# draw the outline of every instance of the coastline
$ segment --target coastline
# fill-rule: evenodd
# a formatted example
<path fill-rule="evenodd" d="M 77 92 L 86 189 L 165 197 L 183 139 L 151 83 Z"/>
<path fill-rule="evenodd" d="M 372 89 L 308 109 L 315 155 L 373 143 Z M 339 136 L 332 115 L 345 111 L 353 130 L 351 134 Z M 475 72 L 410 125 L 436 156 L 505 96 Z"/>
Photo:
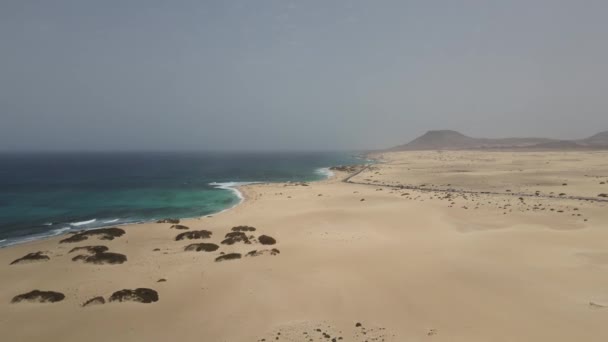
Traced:
<path fill-rule="evenodd" d="M 449 161 L 435 152 L 386 154 L 386 161 L 355 174 L 337 171 L 333 178 L 307 183 L 267 183 L 239 186 L 245 201 L 223 214 L 180 220 L 188 229 L 178 230 L 169 223 L 145 223 L 128 226 L 123 235 L 108 241 L 92 237 L 80 242 L 62 243 L 56 238 L 0 249 L 0 327 L 6 340 L 32 341 L 51 340 L 79 341 L 134 340 L 226 341 L 279 340 L 300 341 L 305 332 L 315 339 L 328 340 L 321 333 L 348 341 L 383 340 L 387 341 L 482 341 L 499 340 L 538 341 L 607 340 L 608 332 L 605 323 L 608 313 L 607 269 L 608 213 L 606 203 L 563 198 L 527 197 L 522 200 L 508 192 L 563 192 L 573 196 L 588 196 L 605 190 L 608 171 L 603 154 L 510 154 L 486 152 L 449 152 Z M 95 297 L 109 298 L 120 289 L 148 288 L 158 293 L 157 303 L 115 302 L 83 307 L 84 303 Z M 120 264 L 83 263 L 74 248 L 101 245 L 127 258 Z M 10 303 L 15 296 L 35 289 L 64 293 L 65 299 L 56 303 Z M 250 242 L 222 242 L 238 227 L 255 227 Z M 37 251 L 49 256 L 49 260 L 10 265 L 14 260 Z M 203 230 L 211 232 L 209 238 L 177 240 L 179 234 Z M 216 244 L 215 251 L 195 251 L 187 247 L 200 243 Z M 266 246 L 258 241 L 264 234 L 277 242 Z M 427 185 L 429 192 L 398 187 Z M 92 328 L 100 321 L 109 329 Z M 455 192 L 441 191 L 449 183 Z M 223 256 L 237 254 L 239 258 L 227 260 Z M 33 329 L 19 329 L 29 323 Z"/>
<path fill-rule="evenodd" d="M 78 224 L 70 223 L 71 227 L 57 228 L 48 233 L 38 235 L 26 236 L 9 244 L 4 245 L 0 245 L 0 249 L 11 247 L 54 238 L 62 238 L 70 234 L 85 230 L 93 230 L 114 227 L 127 228 L 137 225 L 156 222 L 158 218 L 118 224 L 111 224 L 86 228 L 78 229 L 79 226 L 84 225 L 88 222 L 95 221 L 96 219 L 80 222 Z M 231 206 L 212 213 L 190 217 L 175 217 L 180 220 L 199 219 L 205 217 L 218 215 L 231 210 L 243 204 L 246 200 L 246 196 L 242 190 L 242 187 L 253 184 L 282 183 L 285 182 L 238 181 L 233 182 L 212 182 L 208 184 L 214 187 L 214 188 L 229 191 L 238 198 L 238 202 Z M 327 178 L 310 181 L 311 182 L 321 182 L 336 176 L 333 172 L 329 171 L 330 167 L 323 167 L 315 170 L 314 173 L 320 175 L 327 177 Z M 7 241 L 9 239 L 2 239 L 0 243 Z M 320 170 L 328 170 L 327 174 Z"/>

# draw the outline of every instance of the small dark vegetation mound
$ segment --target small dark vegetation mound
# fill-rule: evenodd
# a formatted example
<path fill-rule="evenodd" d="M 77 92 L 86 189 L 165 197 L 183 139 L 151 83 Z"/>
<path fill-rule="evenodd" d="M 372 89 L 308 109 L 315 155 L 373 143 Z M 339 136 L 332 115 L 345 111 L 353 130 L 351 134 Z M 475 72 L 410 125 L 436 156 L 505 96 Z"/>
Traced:
<path fill-rule="evenodd" d="M 15 264 L 32 262 L 41 261 L 46 261 L 50 259 L 50 257 L 44 254 L 41 251 L 30 253 L 22 257 L 11 262 L 11 265 Z"/>
<path fill-rule="evenodd" d="M 138 288 L 134 290 L 126 289 L 114 292 L 110 297 L 109 302 L 119 301 L 118 302 L 130 301 L 143 303 L 147 303 L 158 302 L 159 298 L 157 291 L 147 288 Z"/>
<path fill-rule="evenodd" d="M 24 301 L 36 302 L 43 303 L 52 303 L 62 301 L 66 296 L 62 293 L 51 291 L 47 291 L 33 290 L 33 291 L 23 294 L 14 297 L 11 301 L 11 303 L 18 303 Z"/>
<path fill-rule="evenodd" d="M 108 247 L 100 245 L 98 246 L 88 246 L 76 247 L 69 251 L 69 253 L 84 251 L 90 254 L 102 253 L 108 251 Z"/>
<path fill-rule="evenodd" d="M 96 246 L 88 246 L 76 247 L 72 249 L 69 253 L 78 252 L 82 252 L 87 254 L 81 254 L 76 256 L 71 259 L 74 261 L 82 261 L 86 263 L 99 264 L 121 264 L 127 261 L 127 257 L 123 254 L 108 252 L 108 247 L 100 245 Z"/>
<path fill-rule="evenodd" d="M 125 231 L 122 229 L 113 227 L 111 228 L 105 228 L 93 230 L 83 231 L 75 234 L 67 238 L 60 241 L 60 243 L 71 243 L 78 242 L 86 240 L 90 237 L 97 237 L 102 240 L 112 240 L 121 236 L 125 234 Z"/>
<path fill-rule="evenodd" d="M 100 296 L 98 296 L 88 300 L 80 306 L 85 307 L 93 305 L 98 305 L 105 304 L 106 302 L 104 298 Z"/>
<path fill-rule="evenodd" d="M 276 240 L 273 238 L 269 236 L 265 235 L 261 235 L 258 239 L 259 242 L 264 245 L 272 245 L 276 244 Z"/>
<path fill-rule="evenodd" d="M 184 230 L 188 230 L 189 228 L 189 227 L 182 225 L 176 224 L 169 227 L 172 229 Z"/>
<path fill-rule="evenodd" d="M 121 264 L 127 261 L 127 257 L 123 254 L 108 252 L 103 252 L 99 253 L 96 253 L 92 255 L 78 255 L 71 259 L 74 261 L 82 261 L 86 263 L 99 264 Z"/>
<path fill-rule="evenodd" d="M 256 228 L 255 227 L 247 226 L 235 226 L 237 227 L 233 227 L 232 230 L 234 232 L 251 232 L 256 230 Z"/>
<path fill-rule="evenodd" d="M 211 252 L 215 251 L 220 248 L 219 247 L 218 245 L 211 243 L 199 243 L 195 244 L 191 244 L 185 247 L 185 251 L 195 251 L 200 252 L 198 251 Z"/>
<path fill-rule="evenodd" d="M 336 166 L 330 167 L 330 170 L 335 171 L 347 172 L 350 173 L 358 171 L 361 167 L 362 166 L 355 165 L 349 166 L 339 165 L 341 166 Z"/>
<path fill-rule="evenodd" d="M 273 256 L 280 254 L 280 252 L 278 249 L 274 248 L 273 249 L 259 250 L 260 251 L 256 250 L 251 251 L 246 254 L 246 257 L 253 257 L 260 256 L 265 254 L 269 254 Z"/>
<path fill-rule="evenodd" d="M 220 243 L 228 245 L 232 245 L 238 242 L 242 242 L 246 244 L 250 244 L 251 242 L 249 238 L 244 232 L 239 232 L 236 231 L 228 233 L 225 235 L 225 239 Z"/>
<path fill-rule="evenodd" d="M 597 196 L 600 197 L 608 198 L 608 194 L 604 193 L 600 194 Z"/>
<path fill-rule="evenodd" d="M 212 233 L 212 232 L 205 230 L 201 230 L 197 231 L 192 231 L 181 233 L 176 236 L 175 241 L 178 241 L 186 239 L 206 239 L 211 237 Z"/>
<path fill-rule="evenodd" d="M 156 222 L 158 223 L 162 223 L 179 224 L 180 222 L 180 220 L 179 219 L 171 218 L 167 218 L 165 219 L 161 219 Z"/>
<path fill-rule="evenodd" d="M 229 260 L 239 259 L 241 258 L 241 254 L 239 253 L 228 253 L 230 254 L 225 254 L 220 256 L 215 259 L 216 262 L 219 262 Z"/>

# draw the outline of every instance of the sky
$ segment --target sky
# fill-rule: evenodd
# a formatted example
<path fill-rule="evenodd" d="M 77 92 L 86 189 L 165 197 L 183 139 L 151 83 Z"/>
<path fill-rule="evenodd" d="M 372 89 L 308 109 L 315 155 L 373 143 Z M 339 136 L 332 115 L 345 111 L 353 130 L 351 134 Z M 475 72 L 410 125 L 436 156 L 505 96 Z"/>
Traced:
<path fill-rule="evenodd" d="M 43 150 L 358 150 L 384 148 L 402 144 L 431 129 L 452 129 L 476 137 L 522 137 L 583 138 L 608 129 L 608 1 L 568 0 L 446 1 L 230 0 L 167 1 L 145 0 L 63 1 L 1 0 L 0 5 L 0 151 Z"/>

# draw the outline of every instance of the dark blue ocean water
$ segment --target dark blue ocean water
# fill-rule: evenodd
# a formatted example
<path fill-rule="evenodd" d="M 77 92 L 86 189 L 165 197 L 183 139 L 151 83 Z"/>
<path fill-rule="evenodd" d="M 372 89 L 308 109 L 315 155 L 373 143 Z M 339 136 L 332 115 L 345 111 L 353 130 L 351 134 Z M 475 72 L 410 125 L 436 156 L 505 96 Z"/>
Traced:
<path fill-rule="evenodd" d="M 0 154 L 0 246 L 58 234 L 71 230 L 77 230 L 170 217 L 182 218 L 200 216 L 218 212 L 236 205 L 240 200 L 237 193 L 229 188 L 236 182 L 271 182 L 320 180 L 326 176 L 322 169 L 330 166 L 363 163 L 352 153 L 43 153 L 27 153 L 23 154 Z"/>

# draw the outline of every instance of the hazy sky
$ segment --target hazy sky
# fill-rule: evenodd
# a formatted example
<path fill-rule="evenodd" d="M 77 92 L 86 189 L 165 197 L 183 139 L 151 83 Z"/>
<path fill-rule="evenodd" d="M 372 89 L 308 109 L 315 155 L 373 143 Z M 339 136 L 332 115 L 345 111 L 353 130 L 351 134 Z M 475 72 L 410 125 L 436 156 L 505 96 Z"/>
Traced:
<path fill-rule="evenodd" d="M 451 1 L 351 1 L 223 0 L 173 1 L 0 0 L 0 150 L 96 149 L 200 150 L 303 149 L 312 150 L 381 148 L 403 143 L 430 129 L 455 129 L 474 137 L 539 136 L 563 138 L 582 138 L 608 128 L 608 1 L 569 0 Z"/>

